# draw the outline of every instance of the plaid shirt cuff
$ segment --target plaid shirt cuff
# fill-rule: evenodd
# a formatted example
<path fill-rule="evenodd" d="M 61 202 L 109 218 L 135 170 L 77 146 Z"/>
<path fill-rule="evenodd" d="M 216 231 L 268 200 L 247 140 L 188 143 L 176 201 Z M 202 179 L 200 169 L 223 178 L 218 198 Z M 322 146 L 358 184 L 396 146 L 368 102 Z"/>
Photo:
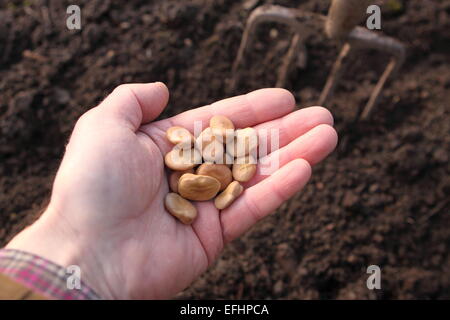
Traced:
<path fill-rule="evenodd" d="M 71 282 L 69 278 L 72 274 L 67 272 L 65 268 L 43 258 L 30 253 L 17 250 L 5 249 L 0 249 L 0 272 L 17 282 L 28 287 L 35 292 L 52 299 L 75 300 L 96 300 L 100 298 L 94 291 L 81 281 L 79 288 L 69 289 L 68 283 Z"/>

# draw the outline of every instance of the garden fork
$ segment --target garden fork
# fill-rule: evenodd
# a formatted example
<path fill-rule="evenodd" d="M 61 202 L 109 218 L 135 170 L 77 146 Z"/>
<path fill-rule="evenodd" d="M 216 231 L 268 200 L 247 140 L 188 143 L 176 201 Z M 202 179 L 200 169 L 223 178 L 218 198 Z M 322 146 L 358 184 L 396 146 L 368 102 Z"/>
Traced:
<path fill-rule="evenodd" d="M 242 61 L 244 54 L 254 37 L 256 29 L 263 22 L 276 22 L 288 25 L 294 33 L 287 53 L 278 72 L 276 87 L 283 87 L 286 81 L 294 60 L 297 56 L 307 57 L 305 43 L 308 37 L 318 31 L 326 33 L 328 37 L 342 45 L 341 49 L 320 96 L 318 104 L 325 105 L 332 97 L 336 87 L 342 76 L 343 72 L 348 64 L 350 54 L 362 49 L 374 49 L 392 55 L 391 59 L 371 94 L 369 99 L 360 116 L 362 120 L 367 119 L 378 102 L 382 91 L 388 79 L 394 76 L 405 60 L 406 49 L 404 45 L 396 39 L 373 32 L 365 28 L 356 26 L 365 16 L 367 7 L 373 0 L 333 0 L 327 16 L 274 5 L 264 5 L 257 8 L 250 14 L 247 23 L 233 68 L 234 76 Z M 236 87 L 237 79 L 231 82 L 232 87 Z"/>

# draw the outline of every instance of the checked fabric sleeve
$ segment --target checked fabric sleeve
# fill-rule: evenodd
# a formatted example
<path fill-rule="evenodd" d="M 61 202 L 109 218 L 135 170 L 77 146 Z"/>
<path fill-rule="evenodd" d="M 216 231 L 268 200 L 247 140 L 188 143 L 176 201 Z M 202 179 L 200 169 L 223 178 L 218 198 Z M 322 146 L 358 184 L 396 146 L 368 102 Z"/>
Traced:
<path fill-rule="evenodd" d="M 70 300 L 96 300 L 101 298 L 81 280 L 79 289 L 70 289 L 68 285 L 68 279 L 71 275 L 65 268 L 39 256 L 26 252 L 18 250 L 4 249 L 0 249 L 0 275 L 2 275 L 6 286 L 12 287 L 11 279 L 22 287 L 28 288 L 32 291 L 31 295 L 40 296 L 47 299 Z M 2 290 L 6 290 L 0 284 L 0 294 L 6 295 Z M 22 290 L 24 295 L 23 299 L 26 299 L 30 294 Z M 15 292 L 21 292 L 18 288 L 14 288 Z M 11 299 L 21 299 L 21 297 L 16 296 Z"/>

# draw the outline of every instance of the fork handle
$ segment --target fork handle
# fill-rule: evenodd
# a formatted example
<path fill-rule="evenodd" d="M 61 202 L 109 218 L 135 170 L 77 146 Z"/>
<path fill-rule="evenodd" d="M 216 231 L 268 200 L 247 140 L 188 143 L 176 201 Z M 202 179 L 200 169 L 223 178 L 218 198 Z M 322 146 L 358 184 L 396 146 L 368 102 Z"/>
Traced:
<path fill-rule="evenodd" d="M 373 0 L 332 0 L 329 10 L 325 25 L 325 30 L 328 37 L 332 39 L 340 40 L 346 37 L 353 28 L 363 20 L 366 14 L 366 10 L 371 3 L 377 2 Z"/>

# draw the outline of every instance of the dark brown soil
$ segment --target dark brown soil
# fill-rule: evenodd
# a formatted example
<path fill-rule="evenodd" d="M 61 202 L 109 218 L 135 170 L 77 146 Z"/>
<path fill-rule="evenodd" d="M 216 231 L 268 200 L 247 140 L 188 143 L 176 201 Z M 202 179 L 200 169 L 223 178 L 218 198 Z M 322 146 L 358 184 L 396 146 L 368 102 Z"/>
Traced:
<path fill-rule="evenodd" d="M 450 172 L 449 161 L 450 137 L 450 0 L 405 0 L 401 10 L 383 7 L 383 32 L 399 39 L 409 46 L 409 57 L 398 78 L 390 83 L 370 121 L 355 123 L 355 118 L 388 58 L 376 52 L 366 52 L 355 58 L 351 69 L 330 105 L 341 141 L 333 155 L 314 169 L 314 177 L 305 190 L 283 205 L 278 212 L 259 224 L 247 235 L 228 246 L 217 264 L 180 296 L 184 298 L 228 298 L 361 299 L 450 298 Z M 0 0 L 0 244 L 4 244 L 16 233 L 35 218 L 48 199 L 52 180 L 64 150 L 65 143 L 77 118 L 100 100 L 117 85 L 124 82 L 164 81 L 171 89 L 171 102 L 164 116 L 250 90 L 274 85 L 276 68 L 286 47 L 286 29 L 272 24 L 261 29 L 250 58 L 238 73 L 245 78 L 244 84 L 233 92 L 228 89 L 232 63 L 237 51 L 250 4 L 275 3 L 325 14 L 328 1 L 243 1 L 221 0 L 164 1 L 134 0 L 125 1 L 93 0 L 76 1 L 82 8 L 82 31 L 68 31 L 65 26 L 66 7 L 74 1 L 46 0 L 27 1 Z M 307 68 L 294 70 L 287 86 L 296 95 L 299 108 L 315 104 L 337 51 L 336 47 L 319 34 L 310 43 Z M 371 291 L 366 288 L 366 267 L 373 264 L 380 265 L 382 272 L 382 290 Z"/>

